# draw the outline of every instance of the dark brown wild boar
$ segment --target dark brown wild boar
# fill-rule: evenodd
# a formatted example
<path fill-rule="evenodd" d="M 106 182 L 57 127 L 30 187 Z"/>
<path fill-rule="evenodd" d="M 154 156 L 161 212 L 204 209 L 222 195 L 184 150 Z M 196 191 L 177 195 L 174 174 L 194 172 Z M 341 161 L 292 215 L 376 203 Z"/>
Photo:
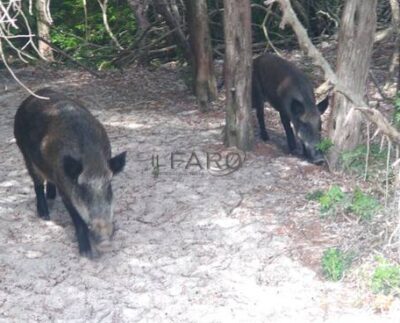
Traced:
<path fill-rule="evenodd" d="M 312 84 L 306 75 L 293 64 L 277 56 L 269 54 L 265 54 L 253 60 L 252 87 L 252 105 L 256 110 L 261 134 L 261 138 L 265 141 L 269 139 L 265 126 L 264 115 L 264 102 L 267 101 L 280 113 L 280 117 L 286 133 L 289 150 L 292 152 L 296 151 L 296 138 L 299 139 L 302 145 L 304 155 L 312 162 L 316 164 L 321 164 L 325 161 L 323 155 L 316 147 L 320 141 L 321 123 L 321 114 L 328 108 L 328 96 L 316 106 L 313 88 Z"/>
<path fill-rule="evenodd" d="M 111 184 L 112 176 L 123 170 L 125 164 L 126 152 L 111 158 L 111 149 L 108 137 L 102 124 L 84 107 L 79 103 L 53 90 L 47 88 L 36 91 L 37 95 L 50 98 L 48 100 L 40 99 L 34 96 L 30 96 L 22 102 L 15 116 L 14 133 L 18 145 L 23 155 L 29 173 L 32 178 L 36 195 L 38 216 L 46 220 L 49 220 L 49 212 L 44 190 L 45 182 L 47 199 L 55 199 L 57 189 L 73 221 L 78 241 L 80 254 L 88 257 L 92 257 L 109 245 L 114 231 L 113 218 L 113 194 Z"/>

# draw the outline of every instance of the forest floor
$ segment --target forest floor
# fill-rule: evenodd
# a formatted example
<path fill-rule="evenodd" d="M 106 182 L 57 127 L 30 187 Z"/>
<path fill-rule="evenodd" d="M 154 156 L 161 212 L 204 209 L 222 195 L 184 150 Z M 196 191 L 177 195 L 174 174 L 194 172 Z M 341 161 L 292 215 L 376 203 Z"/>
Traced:
<path fill-rule="evenodd" d="M 274 115 L 268 123 L 272 140 L 265 144 L 257 137 L 256 149 L 246 155 L 242 167 L 229 174 L 206 168 L 206 153 L 230 152 L 221 145 L 221 133 L 224 122 L 223 104 L 219 101 L 209 113 L 200 113 L 192 96 L 174 68 L 162 68 L 152 71 L 136 67 L 124 73 L 107 72 L 105 78 L 97 79 L 84 72 L 67 70 L 25 69 L 18 72 L 19 77 L 32 89 L 50 86 L 84 102 L 106 127 L 115 153 L 128 150 L 126 170 L 114 180 L 116 230 L 112 250 L 93 261 L 79 257 L 73 225 L 60 200 L 56 200 L 51 209 L 51 221 L 43 221 L 36 216 L 33 187 L 13 137 L 13 119 L 17 107 L 28 94 L 8 79 L 8 90 L 3 91 L 5 83 L 1 84 L 0 103 L 0 153 L 0 322 L 38 322 L 61 321 L 88 322 L 394 322 L 400 322 L 400 301 L 396 298 L 386 299 L 373 294 L 362 281 L 347 276 L 339 282 L 328 282 L 321 273 L 321 258 L 323 251 L 332 246 L 362 246 L 365 235 L 373 230 L 370 225 L 343 219 L 321 219 L 318 204 L 306 200 L 306 194 L 317 189 L 324 190 L 337 183 L 346 190 L 354 186 L 354 179 L 330 173 L 323 167 L 315 166 L 297 157 L 288 155 L 283 131 L 273 112 L 268 108 L 267 115 Z M 174 169 L 170 168 L 170 155 L 180 152 L 179 158 L 187 162 L 194 151 L 204 169 L 194 166 L 187 169 L 181 164 Z M 152 165 L 152 156 L 158 156 L 161 167 L 156 171 Z"/>

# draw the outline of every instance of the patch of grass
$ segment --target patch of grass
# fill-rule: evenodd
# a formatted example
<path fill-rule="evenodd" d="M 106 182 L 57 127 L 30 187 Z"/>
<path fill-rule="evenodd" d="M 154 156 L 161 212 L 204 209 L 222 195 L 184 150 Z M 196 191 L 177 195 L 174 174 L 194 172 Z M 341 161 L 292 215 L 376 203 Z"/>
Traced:
<path fill-rule="evenodd" d="M 345 152 L 341 154 L 341 159 L 344 170 L 354 175 L 359 176 L 364 176 L 367 151 L 367 145 L 361 145 L 353 150 Z M 386 177 L 382 177 L 386 169 L 387 149 L 380 149 L 380 146 L 377 144 L 371 144 L 370 146 L 368 162 L 367 180 L 380 180 Z"/>
<path fill-rule="evenodd" d="M 400 265 L 390 264 L 386 259 L 380 259 L 379 263 L 375 270 L 371 279 L 371 287 L 374 293 L 381 293 L 388 294 L 393 292 L 400 293 Z"/>
<path fill-rule="evenodd" d="M 345 196 L 344 192 L 343 192 L 339 186 L 335 185 L 333 185 L 330 189 L 319 198 L 319 202 L 321 206 L 321 212 L 325 212 L 332 208 L 334 205 L 342 201 Z"/>
<path fill-rule="evenodd" d="M 336 281 L 340 280 L 343 276 L 346 269 L 348 269 L 351 263 L 352 259 L 351 255 L 345 253 L 337 248 L 329 248 L 324 251 L 321 262 L 324 276 L 329 280 Z"/>
<path fill-rule="evenodd" d="M 353 192 L 345 192 L 337 185 L 332 185 L 326 192 L 319 190 L 309 193 L 305 196 L 309 200 L 314 200 L 318 202 L 320 206 L 320 213 L 322 217 L 336 216 L 342 214 L 349 214 L 360 218 L 366 221 L 371 220 L 374 215 L 378 212 L 381 207 L 378 201 L 373 197 L 365 193 L 359 188 L 355 188 Z"/>
<path fill-rule="evenodd" d="M 360 217 L 364 220 L 371 220 L 374 214 L 380 209 L 380 205 L 378 201 L 374 198 L 364 193 L 358 188 L 356 188 L 353 194 L 353 198 L 350 207 L 351 211 L 356 215 Z"/>
<path fill-rule="evenodd" d="M 334 146 L 333 142 L 328 138 L 322 139 L 320 143 L 316 145 L 316 148 L 323 153 L 324 153 L 328 152 L 331 147 Z"/>

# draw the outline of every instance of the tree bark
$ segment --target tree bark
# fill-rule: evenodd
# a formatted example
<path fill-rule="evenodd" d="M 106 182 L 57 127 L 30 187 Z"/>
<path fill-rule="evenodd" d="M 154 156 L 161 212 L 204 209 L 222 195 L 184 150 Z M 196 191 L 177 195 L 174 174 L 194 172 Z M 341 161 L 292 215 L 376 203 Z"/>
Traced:
<path fill-rule="evenodd" d="M 366 83 L 368 75 L 376 26 L 376 10 L 377 0 L 347 0 L 342 14 L 341 25 L 339 33 L 339 46 L 337 58 L 337 76 L 341 84 L 360 97 L 364 97 Z M 360 143 L 361 135 L 361 124 L 362 118 L 360 112 L 353 109 L 354 103 L 341 93 L 336 92 L 334 96 L 332 111 L 329 122 L 329 135 L 334 145 L 334 149 L 331 149 L 328 156 L 330 168 L 334 170 L 341 169 L 340 155 L 344 152 L 352 150 Z"/>
<path fill-rule="evenodd" d="M 39 37 L 51 42 L 50 31 L 50 27 L 51 19 L 48 14 L 48 10 L 47 6 L 48 4 L 48 0 L 36 0 L 36 15 L 38 34 Z M 38 46 L 39 52 L 43 58 L 49 61 L 54 61 L 54 57 L 53 55 L 52 48 L 47 44 L 43 41 L 39 40 Z"/>
<path fill-rule="evenodd" d="M 188 13 L 189 38 L 193 57 L 193 67 L 194 85 L 193 83 L 194 90 L 201 111 L 207 111 L 209 107 L 209 102 L 215 99 L 217 91 L 216 86 L 216 80 L 214 72 L 213 64 L 212 49 L 209 28 L 208 19 L 207 0 L 186 0 L 186 5 Z"/>
<path fill-rule="evenodd" d="M 251 122 L 251 75 L 252 71 L 251 32 L 251 9 L 249 0 L 224 0 L 224 22 L 225 44 L 225 62 L 224 66 L 226 94 L 226 111 L 225 144 L 228 146 L 235 146 L 242 150 L 247 151 L 252 149 L 254 142 L 253 128 Z"/>
<path fill-rule="evenodd" d="M 139 31 L 139 33 L 143 33 L 147 28 L 149 28 L 150 24 L 147 17 L 147 12 L 149 4 L 149 0 L 128 0 L 128 3 L 132 10 L 135 16 L 135 17 Z"/>
<path fill-rule="evenodd" d="M 395 45 L 395 49 L 392 55 L 391 59 L 391 63 L 389 69 L 389 74 L 387 78 L 387 83 L 389 83 L 391 79 L 395 76 L 396 67 L 397 65 L 397 83 L 396 92 L 400 92 L 400 6 L 398 0 L 390 0 L 391 9 L 392 17 L 392 26 L 394 33 L 395 41 L 394 39 Z"/>
<path fill-rule="evenodd" d="M 171 10 L 167 3 L 167 0 L 153 0 L 153 4 L 155 9 L 164 19 L 166 23 L 169 28 L 173 33 L 175 40 L 177 44 L 181 49 L 185 58 L 190 65 L 192 64 L 193 60 L 191 49 L 189 43 L 186 38 L 184 31 L 182 30 L 181 21 L 176 18 L 176 12 Z"/>

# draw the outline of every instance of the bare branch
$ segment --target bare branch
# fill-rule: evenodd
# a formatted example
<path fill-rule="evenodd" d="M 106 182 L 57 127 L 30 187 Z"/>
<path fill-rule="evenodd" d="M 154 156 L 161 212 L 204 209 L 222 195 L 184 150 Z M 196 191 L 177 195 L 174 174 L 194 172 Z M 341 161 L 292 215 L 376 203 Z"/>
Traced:
<path fill-rule="evenodd" d="M 98 0 L 98 2 L 102 12 L 103 22 L 107 32 L 112 40 L 114 42 L 118 49 L 122 50 L 123 48 L 120 44 L 115 36 L 112 31 L 108 23 L 107 11 L 108 1 L 109 0 Z"/>
<path fill-rule="evenodd" d="M 31 30 L 28 20 L 22 9 L 22 0 L 0 0 L 0 59 L 4 64 L 6 68 L 15 80 L 19 84 L 31 94 L 36 95 L 28 87 L 24 85 L 20 79 L 16 76 L 6 59 L 7 59 L 4 49 L 5 44 L 10 52 L 15 52 L 21 61 L 26 62 L 35 58 L 34 55 L 27 53 L 26 48 L 31 47 L 39 58 L 45 59 L 41 54 L 34 41 L 35 34 Z M 46 0 L 46 8 L 45 20 L 50 24 L 52 22 L 49 9 L 50 5 L 50 0 Z M 18 45 L 13 43 L 13 39 L 26 39 L 23 45 Z M 14 35 L 15 29 L 20 30 L 26 30 L 25 34 Z M 29 13 L 32 14 L 32 0 L 29 0 Z"/>

